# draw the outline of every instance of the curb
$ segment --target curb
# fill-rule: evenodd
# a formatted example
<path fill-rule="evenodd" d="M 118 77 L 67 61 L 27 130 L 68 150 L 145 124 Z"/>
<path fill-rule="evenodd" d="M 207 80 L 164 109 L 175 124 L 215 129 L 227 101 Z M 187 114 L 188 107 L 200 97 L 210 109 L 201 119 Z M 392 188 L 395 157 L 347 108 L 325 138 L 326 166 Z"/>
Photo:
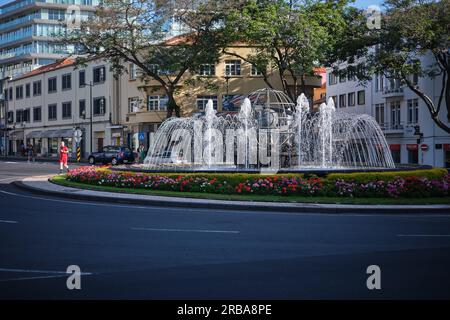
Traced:
<path fill-rule="evenodd" d="M 10 156 L 6 157 L 4 156 L 0 156 L 0 161 L 14 161 L 27 162 L 27 157 L 16 157 Z M 57 163 L 59 162 L 58 158 L 35 158 L 35 162 L 46 162 Z M 68 158 L 68 163 L 75 164 L 88 164 L 88 161 L 85 159 L 81 159 L 81 161 L 79 162 L 72 158 Z"/>
<path fill-rule="evenodd" d="M 156 196 L 153 200 L 150 195 L 145 199 L 120 198 L 108 195 L 100 195 L 101 191 L 88 190 L 98 193 L 98 195 L 89 195 L 58 191 L 52 191 L 28 185 L 22 181 L 14 181 L 13 184 L 18 187 L 36 194 L 80 200 L 125 204 L 140 205 L 148 205 L 162 207 L 201 208 L 227 210 L 262 211 L 267 212 L 306 213 L 339 214 L 383 214 L 387 215 L 394 214 L 450 214 L 450 205 L 441 205 L 437 207 L 422 205 L 408 205 L 410 206 L 398 205 L 389 206 L 363 205 L 322 204 L 304 203 L 287 203 L 265 202 L 258 202 L 248 201 L 244 204 L 240 203 L 232 203 L 232 200 L 206 200 L 202 202 L 200 198 L 182 198 L 178 197 L 174 198 L 165 196 Z M 74 189 L 83 190 L 87 189 L 81 189 L 70 187 Z"/>

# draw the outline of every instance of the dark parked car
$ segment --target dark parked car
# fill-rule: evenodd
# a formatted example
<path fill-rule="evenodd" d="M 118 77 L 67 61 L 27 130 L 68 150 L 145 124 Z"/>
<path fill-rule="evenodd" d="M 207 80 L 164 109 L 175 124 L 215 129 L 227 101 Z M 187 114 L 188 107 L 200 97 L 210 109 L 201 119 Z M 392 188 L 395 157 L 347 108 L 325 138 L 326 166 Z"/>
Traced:
<path fill-rule="evenodd" d="M 102 151 L 91 153 L 88 158 L 90 164 L 101 163 L 105 164 L 106 163 L 111 163 L 112 165 L 116 165 L 120 163 L 130 163 L 134 162 L 135 158 L 134 154 L 129 147 L 121 146 L 104 146 Z"/>

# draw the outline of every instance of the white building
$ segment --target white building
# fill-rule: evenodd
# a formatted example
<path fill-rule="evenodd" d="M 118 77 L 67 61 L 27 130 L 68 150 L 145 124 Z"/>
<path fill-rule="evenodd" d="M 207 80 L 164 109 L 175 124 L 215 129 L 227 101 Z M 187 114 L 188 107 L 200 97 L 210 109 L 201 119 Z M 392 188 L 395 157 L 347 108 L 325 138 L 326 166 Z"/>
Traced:
<path fill-rule="evenodd" d="M 439 167 L 450 167 L 450 135 L 438 127 L 433 121 L 426 105 L 420 98 L 405 85 L 401 84 L 399 80 L 389 79 L 380 75 L 374 77 L 365 86 L 359 85 L 358 81 L 349 77 L 342 79 L 332 73 L 332 69 L 327 69 L 327 98 L 333 97 L 336 107 L 336 112 L 346 112 L 365 113 L 373 116 L 380 125 L 385 134 L 394 159 L 396 163 L 424 164 Z M 431 78 L 421 78 L 413 77 L 412 79 L 436 104 L 441 90 L 441 77 Z M 450 127 L 446 112 L 445 101 L 440 111 L 440 119 Z M 422 62 L 426 65 L 431 63 L 431 57 L 426 56 Z"/>
<path fill-rule="evenodd" d="M 119 123 L 118 101 L 117 94 L 120 81 L 114 79 L 112 72 L 110 72 L 108 63 L 100 60 L 92 60 L 84 67 L 75 68 L 74 61 L 69 58 L 41 67 L 6 82 L 3 95 L 4 99 L 3 113 L 6 117 L 8 130 L 7 148 L 10 155 L 20 154 L 23 147 L 30 143 L 34 146 L 38 156 L 57 156 L 57 149 L 60 141 L 64 140 L 68 146 L 73 157 L 76 151 L 76 146 L 73 136 L 74 129 L 81 129 L 83 134 L 80 146 L 84 157 L 92 151 L 97 151 L 105 145 L 123 145 L 122 127 Z"/>

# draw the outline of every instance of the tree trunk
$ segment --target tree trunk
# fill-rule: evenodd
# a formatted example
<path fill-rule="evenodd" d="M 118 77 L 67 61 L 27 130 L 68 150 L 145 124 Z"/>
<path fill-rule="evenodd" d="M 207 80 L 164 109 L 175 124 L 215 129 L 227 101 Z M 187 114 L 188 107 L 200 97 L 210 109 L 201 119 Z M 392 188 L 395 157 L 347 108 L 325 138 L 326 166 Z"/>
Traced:
<path fill-rule="evenodd" d="M 180 108 L 176 102 L 175 98 L 174 97 L 174 90 L 172 89 L 166 89 L 166 92 L 168 96 L 167 109 L 167 118 L 168 118 L 172 117 L 174 112 L 175 112 L 175 117 L 180 117 Z"/>
<path fill-rule="evenodd" d="M 403 77 L 405 82 L 409 88 L 421 98 L 425 103 L 428 109 L 432 119 L 439 128 L 450 134 L 450 127 L 448 126 L 444 123 L 442 121 L 439 117 L 439 113 L 437 111 L 436 113 L 436 108 L 434 103 L 431 98 L 411 84 L 405 77 Z M 446 88 L 448 88 L 448 85 L 449 81 L 447 81 Z M 448 108 L 449 107 L 448 103 L 448 99 L 446 102 Z M 447 98 L 447 91 L 445 94 Z"/>

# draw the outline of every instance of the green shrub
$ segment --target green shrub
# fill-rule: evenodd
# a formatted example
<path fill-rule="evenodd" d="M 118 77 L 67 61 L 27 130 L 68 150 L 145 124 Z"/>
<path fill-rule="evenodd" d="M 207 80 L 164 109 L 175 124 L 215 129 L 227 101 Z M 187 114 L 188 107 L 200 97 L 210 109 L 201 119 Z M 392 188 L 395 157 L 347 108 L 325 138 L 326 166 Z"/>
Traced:
<path fill-rule="evenodd" d="M 333 183 L 335 180 L 341 179 L 345 181 L 352 181 L 358 183 L 367 183 L 373 181 L 383 181 L 388 182 L 393 180 L 398 177 L 404 178 L 411 177 L 420 177 L 430 179 L 441 179 L 448 173 L 446 169 L 442 168 L 435 168 L 431 169 L 427 169 L 404 171 L 367 172 L 347 173 L 332 173 L 326 176 L 326 179 Z"/>

